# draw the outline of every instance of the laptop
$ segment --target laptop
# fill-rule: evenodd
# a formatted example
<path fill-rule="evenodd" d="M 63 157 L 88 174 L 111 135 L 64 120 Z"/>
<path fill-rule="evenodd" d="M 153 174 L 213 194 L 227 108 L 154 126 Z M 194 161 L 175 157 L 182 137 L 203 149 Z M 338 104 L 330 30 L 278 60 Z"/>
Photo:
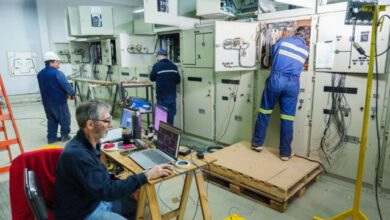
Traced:
<path fill-rule="evenodd" d="M 140 151 L 135 152 L 128 155 L 129 157 L 141 167 L 146 170 L 151 168 L 156 165 L 167 163 L 172 163 L 176 161 L 178 157 L 178 153 L 179 147 L 182 131 L 175 127 L 164 122 L 160 122 L 159 127 L 159 132 L 157 137 L 156 148 L 154 149 L 148 149 Z"/>

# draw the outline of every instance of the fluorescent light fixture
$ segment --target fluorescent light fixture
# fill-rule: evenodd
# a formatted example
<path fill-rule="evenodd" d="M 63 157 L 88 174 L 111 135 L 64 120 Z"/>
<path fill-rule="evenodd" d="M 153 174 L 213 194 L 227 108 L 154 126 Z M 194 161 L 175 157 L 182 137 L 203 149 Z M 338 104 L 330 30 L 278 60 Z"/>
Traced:
<path fill-rule="evenodd" d="M 140 9 L 138 9 L 133 11 L 133 13 L 140 13 L 144 12 L 144 8 Z"/>
<path fill-rule="evenodd" d="M 309 8 L 313 8 L 315 5 L 315 1 L 313 0 L 274 0 L 277 2 L 285 4 L 293 5 L 301 7 Z"/>

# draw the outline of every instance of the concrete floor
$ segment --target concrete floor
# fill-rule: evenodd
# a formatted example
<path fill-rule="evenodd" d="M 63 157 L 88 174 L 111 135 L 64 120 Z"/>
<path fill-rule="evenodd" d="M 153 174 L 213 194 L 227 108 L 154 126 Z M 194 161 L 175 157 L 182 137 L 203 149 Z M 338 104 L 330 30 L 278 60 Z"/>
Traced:
<path fill-rule="evenodd" d="M 310 186 L 302 197 L 294 200 L 288 205 L 288 209 L 284 213 L 280 213 L 269 208 L 237 195 L 216 186 L 212 184 L 206 183 L 208 195 L 209 204 L 213 219 L 223 219 L 235 212 L 248 220 L 269 219 L 295 219 L 299 220 L 306 219 L 310 219 L 315 215 L 323 217 L 329 217 L 352 207 L 354 190 L 354 185 L 337 179 L 322 175 L 319 181 Z M 13 104 L 13 110 L 21 136 L 25 151 L 32 150 L 46 145 L 46 120 L 41 102 Z M 174 199 L 180 197 L 182 184 L 184 177 L 183 175 L 176 178 L 156 186 L 160 202 L 161 211 L 167 211 L 178 207 L 178 202 Z M 361 203 L 361 209 L 367 215 L 369 219 L 379 219 L 375 202 L 374 192 L 370 189 L 365 188 L 362 190 Z M 195 183 L 193 183 L 189 201 L 187 205 L 186 215 L 184 219 L 202 219 L 201 210 L 196 208 L 197 204 L 196 190 Z M 380 201 L 383 219 L 390 219 L 390 195 L 386 194 L 380 194 Z M 4 192 L 0 194 L 0 203 L 2 207 L 0 215 L 0 219 L 11 219 L 10 212 L 5 205 L 9 199 Z M 69 102 L 72 115 L 72 137 L 77 130 L 77 125 L 74 116 L 74 104 Z M 6 152 L 0 152 L 0 165 L 7 163 L 8 159 Z M 0 175 L 0 181 L 8 181 L 8 175 Z M 16 155 L 20 152 L 15 149 L 13 154 Z M 184 138 L 183 142 L 191 142 Z M 64 145 L 60 141 L 58 145 Z M 114 126 L 118 124 L 116 120 Z"/>

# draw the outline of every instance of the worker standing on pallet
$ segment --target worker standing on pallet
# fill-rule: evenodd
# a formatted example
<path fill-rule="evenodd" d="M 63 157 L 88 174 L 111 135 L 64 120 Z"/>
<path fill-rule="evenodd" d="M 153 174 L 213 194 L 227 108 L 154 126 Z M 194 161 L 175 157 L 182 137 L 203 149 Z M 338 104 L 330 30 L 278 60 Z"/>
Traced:
<path fill-rule="evenodd" d="M 168 110 L 168 118 L 167 122 L 172 125 L 174 125 L 174 117 L 176 113 L 176 85 L 180 83 L 181 79 L 178 70 L 177 66 L 167 59 L 167 51 L 162 49 L 157 52 L 156 57 L 158 62 L 154 65 L 151 72 L 149 77 L 151 81 L 156 81 L 156 92 L 157 104 L 166 107 Z"/>
<path fill-rule="evenodd" d="M 47 52 L 44 56 L 45 68 L 40 71 L 37 76 L 42 100 L 47 120 L 47 139 L 49 144 L 62 140 L 64 142 L 70 139 L 70 132 L 71 118 L 67 102 L 67 97 L 69 96 L 73 99 L 75 95 L 75 92 L 63 73 L 58 70 L 60 66 L 60 60 L 57 54 L 53 52 Z M 61 126 L 60 132 L 62 137 L 57 137 L 58 124 Z"/>
<path fill-rule="evenodd" d="M 272 111 L 276 103 L 279 101 L 281 114 L 280 146 L 279 147 L 281 160 L 286 161 L 290 159 L 292 155 L 291 144 L 293 137 L 293 123 L 296 110 L 297 101 L 300 88 L 300 83 L 299 78 L 305 62 L 309 54 L 305 39 L 306 35 L 306 31 L 304 27 L 298 27 L 294 36 L 281 38 L 273 45 L 272 52 L 273 61 L 270 75 L 266 81 L 262 96 L 254 133 L 252 140 L 252 149 L 256 151 L 262 151 L 266 135 L 266 131 Z"/>

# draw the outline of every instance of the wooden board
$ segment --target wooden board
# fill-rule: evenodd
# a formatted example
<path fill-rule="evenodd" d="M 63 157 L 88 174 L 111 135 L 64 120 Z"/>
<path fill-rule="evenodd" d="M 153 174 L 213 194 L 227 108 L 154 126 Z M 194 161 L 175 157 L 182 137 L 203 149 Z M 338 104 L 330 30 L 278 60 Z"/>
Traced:
<path fill-rule="evenodd" d="M 211 175 L 222 177 L 237 185 L 241 185 L 260 192 L 275 201 L 284 202 L 293 196 L 298 192 L 308 183 L 320 174 L 322 170 L 321 165 L 317 162 L 294 156 L 288 161 L 281 161 L 279 154 L 278 149 L 266 148 L 261 152 L 256 152 L 250 149 L 251 144 L 248 142 L 240 142 L 205 156 L 210 156 L 218 160 L 207 167 Z"/>

